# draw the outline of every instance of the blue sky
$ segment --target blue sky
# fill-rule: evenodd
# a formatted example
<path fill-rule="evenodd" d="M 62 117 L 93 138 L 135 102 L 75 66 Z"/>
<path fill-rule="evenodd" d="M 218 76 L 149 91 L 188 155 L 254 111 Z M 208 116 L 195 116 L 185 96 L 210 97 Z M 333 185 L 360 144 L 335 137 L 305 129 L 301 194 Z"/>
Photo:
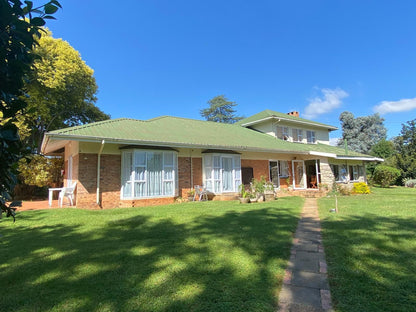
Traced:
<path fill-rule="evenodd" d="M 338 116 L 347 109 L 357 116 L 370 115 L 377 111 L 384 117 L 389 138 L 400 133 L 401 124 L 416 117 L 416 30 L 415 25 L 416 1 L 276 1 L 229 1 L 124 0 L 116 2 L 92 0 L 61 0 L 63 8 L 56 15 L 57 21 L 48 21 L 47 25 L 56 38 L 63 38 L 79 51 L 83 59 L 94 71 L 99 89 L 97 105 L 113 118 L 124 117 L 147 119 L 162 115 L 169 115 L 200 119 L 199 110 L 207 107 L 207 100 L 222 93 L 230 100 L 237 102 L 238 113 L 247 117 L 265 109 L 287 112 L 294 110 L 300 111 L 301 116 L 340 127 Z M 334 131 L 331 137 L 341 137 L 341 131 Z"/>

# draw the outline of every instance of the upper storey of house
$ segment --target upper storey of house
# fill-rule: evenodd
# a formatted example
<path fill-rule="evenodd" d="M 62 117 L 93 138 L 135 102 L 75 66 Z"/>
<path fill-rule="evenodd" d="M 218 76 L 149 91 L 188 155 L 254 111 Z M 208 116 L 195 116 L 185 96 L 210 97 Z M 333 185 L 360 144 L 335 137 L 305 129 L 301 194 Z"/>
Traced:
<path fill-rule="evenodd" d="M 244 127 L 256 130 L 273 136 L 286 141 L 310 144 L 322 143 L 329 145 L 329 132 L 332 131 L 337 130 L 337 127 L 305 119 L 299 117 L 299 113 L 295 111 L 285 114 L 270 110 L 264 110 L 264 111 L 242 120 L 236 123 Z"/>

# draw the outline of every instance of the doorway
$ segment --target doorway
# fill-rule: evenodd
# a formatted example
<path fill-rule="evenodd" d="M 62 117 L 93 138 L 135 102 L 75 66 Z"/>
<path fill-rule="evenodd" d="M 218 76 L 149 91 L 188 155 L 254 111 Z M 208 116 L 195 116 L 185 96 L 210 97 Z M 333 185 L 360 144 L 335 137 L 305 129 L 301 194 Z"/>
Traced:
<path fill-rule="evenodd" d="M 308 186 L 306 186 L 306 182 L 305 165 L 303 160 L 294 160 L 292 161 L 292 165 L 293 183 L 294 189 L 304 189 Z"/>

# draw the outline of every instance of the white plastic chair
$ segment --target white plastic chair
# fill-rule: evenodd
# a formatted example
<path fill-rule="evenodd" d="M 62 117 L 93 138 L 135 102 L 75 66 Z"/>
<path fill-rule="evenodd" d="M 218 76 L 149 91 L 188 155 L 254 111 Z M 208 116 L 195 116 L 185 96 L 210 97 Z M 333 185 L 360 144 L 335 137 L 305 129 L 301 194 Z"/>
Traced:
<path fill-rule="evenodd" d="M 194 202 L 198 197 L 198 201 L 207 200 L 208 200 L 208 194 L 206 190 L 203 186 L 195 185 L 194 188 L 195 189 Z"/>
<path fill-rule="evenodd" d="M 76 181 L 69 187 L 63 187 L 59 194 L 59 199 L 58 197 L 59 202 L 59 206 L 62 207 L 64 197 L 66 197 L 69 199 L 71 206 L 73 206 L 74 196 L 74 192 L 76 187 L 77 181 Z"/>

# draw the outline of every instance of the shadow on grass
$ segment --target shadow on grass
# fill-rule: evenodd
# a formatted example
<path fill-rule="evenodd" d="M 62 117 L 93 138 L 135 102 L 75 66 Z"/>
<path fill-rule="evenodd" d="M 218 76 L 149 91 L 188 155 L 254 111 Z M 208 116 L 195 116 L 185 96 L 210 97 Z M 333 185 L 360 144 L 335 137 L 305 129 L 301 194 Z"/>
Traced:
<path fill-rule="evenodd" d="M 115 219 L 103 222 L 105 226 L 87 229 L 80 223 L 67 225 L 62 222 L 47 224 L 48 211 L 39 211 L 35 213 L 22 215 L 23 220 L 33 224 L 14 228 L 0 241 L 1 263 L 12 263 L 11 267 L 3 268 L 0 272 L 3 293 L 0 302 L 1 309 L 5 311 L 275 311 L 277 302 L 276 291 L 290 252 L 292 234 L 296 227 L 298 216 L 293 213 L 293 208 L 272 207 L 262 204 L 262 208 L 239 212 L 230 211 L 221 215 L 206 215 L 182 223 L 168 218 L 156 220 L 150 216 L 138 215 L 119 220 Z M 99 212 L 95 212 L 94 218 L 100 218 Z M 44 221 L 36 227 L 40 219 Z"/>
<path fill-rule="evenodd" d="M 329 278 L 333 300 L 338 311 L 414 311 L 416 306 L 416 218 L 412 217 L 384 216 L 369 213 L 361 215 L 351 215 L 327 217 L 323 223 L 323 235 L 329 270 Z"/>

